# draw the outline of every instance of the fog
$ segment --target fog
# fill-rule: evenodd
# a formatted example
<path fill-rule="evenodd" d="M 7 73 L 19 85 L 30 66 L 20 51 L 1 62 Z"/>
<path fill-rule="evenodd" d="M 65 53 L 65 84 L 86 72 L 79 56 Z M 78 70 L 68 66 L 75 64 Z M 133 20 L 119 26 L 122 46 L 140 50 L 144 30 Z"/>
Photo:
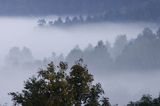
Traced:
<path fill-rule="evenodd" d="M 30 49 L 32 53 L 34 60 L 43 60 L 43 58 L 48 57 L 54 52 L 59 55 L 63 53 L 65 57 L 70 51 L 72 49 L 77 45 L 79 45 L 81 49 L 87 48 L 88 44 L 96 45 L 98 40 L 108 41 L 113 44 L 117 35 L 125 34 L 129 40 L 136 38 L 139 33 L 141 33 L 144 28 L 147 27 L 151 28 L 154 31 L 156 31 L 159 25 L 152 23 L 137 22 L 131 23 L 121 23 L 117 22 L 117 23 L 108 22 L 97 24 L 87 24 L 75 26 L 64 28 L 59 27 L 45 28 L 41 28 L 37 26 L 37 20 L 40 18 L 34 17 L 30 18 L 22 17 L 10 17 L 12 18 L 4 17 L 0 17 L 0 37 L 1 35 L 0 44 L 0 67 L 1 65 L 0 72 L 1 72 L 0 77 L 0 82 L 1 86 L 0 93 L 0 104 L 6 103 L 10 104 L 12 103 L 8 93 L 14 91 L 19 91 L 22 89 L 24 81 L 36 73 L 40 67 L 35 67 L 28 69 L 23 69 L 26 67 L 16 68 L 8 68 L 5 59 L 7 55 L 12 47 L 20 47 L 21 50 L 24 46 Z M 160 90 L 160 86 L 158 86 L 159 79 L 160 75 L 158 71 L 152 72 L 121 72 L 117 72 L 101 73 L 95 70 L 93 73 L 95 77 L 95 82 L 100 82 L 105 90 L 106 92 L 106 96 L 110 98 L 111 103 L 114 104 L 119 103 L 117 104 L 123 105 L 127 104 L 131 100 L 138 100 L 141 95 L 148 93 L 152 94 L 153 96 L 157 96 Z"/>
<path fill-rule="evenodd" d="M 106 41 L 107 40 L 111 42 L 114 42 L 115 37 L 118 35 L 122 34 L 126 34 L 127 35 L 129 39 L 134 38 L 145 28 L 143 27 L 149 27 L 155 30 L 157 29 L 157 25 L 156 24 L 148 23 L 113 23 L 107 22 L 109 23 L 95 24 L 85 25 L 68 28 L 67 29 L 61 28 L 40 29 L 37 25 L 37 20 L 40 18 L 17 18 L 15 17 L 11 18 L 7 18 L 3 17 L 1 18 L 0 19 L 0 28 L 1 34 L 0 32 L 1 37 L 0 41 L 1 43 L 0 47 L 1 49 L 0 54 L 1 52 L 1 56 L 3 56 L 7 53 L 10 48 L 15 46 L 22 47 L 26 46 L 32 50 L 33 54 L 36 58 L 41 58 L 50 55 L 50 53 L 54 51 L 55 52 L 59 54 L 62 53 L 68 53 L 74 46 L 78 44 L 82 48 L 86 47 L 89 43 L 93 44 L 94 45 L 96 44 L 98 40 L 102 40 Z M 45 50 L 43 49 L 41 48 L 45 48 Z"/>
<path fill-rule="evenodd" d="M 153 98 L 154 97 L 158 97 L 159 96 L 159 92 L 160 86 L 158 85 L 160 74 L 159 72 L 147 72 L 143 73 L 139 72 L 140 73 L 134 72 L 130 72 L 126 73 L 122 73 L 110 74 L 100 75 L 102 76 L 97 75 L 96 74 L 95 79 L 101 82 L 104 89 L 112 104 L 120 104 L 118 105 L 122 106 L 126 105 L 130 100 L 135 101 L 139 100 L 142 96 L 142 95 L 147 94 L 151 94 Z"/>

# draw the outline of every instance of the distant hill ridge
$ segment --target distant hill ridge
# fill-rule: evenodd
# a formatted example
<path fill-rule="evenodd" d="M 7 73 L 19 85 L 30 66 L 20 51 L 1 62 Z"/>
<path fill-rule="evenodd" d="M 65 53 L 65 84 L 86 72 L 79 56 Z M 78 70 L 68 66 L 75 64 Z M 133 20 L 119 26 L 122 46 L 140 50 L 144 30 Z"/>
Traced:
<path fill-rule="evenodd" d="M 18 16 L 16 15 L 23 16 L 36 16 L 51 15 L 58 14 L 56 15 L 62 14 L 60 15 L 69 14 L 98 14 L 107 13 L 110 18 L 113 19 L 130 19 L 147 20 L 145 19 L 152 20 L 158 20 L 160 16 L 159 9 L 160 11 L 160 0 L 0 0 L 0 15 L 3 16 Z"/>

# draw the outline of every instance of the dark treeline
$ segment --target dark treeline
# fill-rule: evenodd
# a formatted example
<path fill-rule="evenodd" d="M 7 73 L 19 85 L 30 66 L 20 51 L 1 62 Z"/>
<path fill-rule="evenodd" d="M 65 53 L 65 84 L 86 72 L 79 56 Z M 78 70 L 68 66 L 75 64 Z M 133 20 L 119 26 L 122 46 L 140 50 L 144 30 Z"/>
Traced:
<path fill-rule="evenodd" d="M 71 15 L 84 14 L 86 15 L 91 14 L 101 14 L 105 13 L 107 17 L 108 20 L 144 20 L 142 21 L 148 20 L 152 21 L 159 20 L 160 16 L 159 12 L 160 8 L 160 1 L 158 0 L 11 0 L 13 1 L 7 0 L 0 0 L 0 15 L 3 16 L 15 16 L 19 15 L 24 16 L 28 15 L 33 16 L 52 15 L 55 14 L 60 15 L 73 14 Z"/>
<path fill-rule="evenodd" d="M 101 23 L 109 21 L 114 21 L 110 19 L 107 15 L 107 13 L 104 13 L 99 15 L 95 15 L 81 16 L 83 15 L 78 16 L 74 16 L 58 17 L 55 21 L 54 19 L 52 20 L 48 20 L 48 21 L 45 19 L 39 19 L 38 21 L 38 25 L 41 26 L 48 26 L 52 27 L 53 26 L 57 26 L 55 27 L 59 26 L 61 27 L 65 26 L 69 27 L 67 26 L 78 25 L 86 24 L 97 23 Z"/>
<path fill-rule="evenodd" d="M 30 50 L 26 48 L 19 50 L 21 49 L 16 47 L 11 49 L 5 59 L 7 67 L 12 66 L 10 67 L 15 66 L 15 67 L 20 66 L 30 67 L 29 66 L 35 67 L 42 66 L 49 63 L 51 61 L 53 61 L 57 63 L 60 61 L 65 61 L 69 62 L 70 65 L 72 65 L 74 61 L 83 58 L 85 62 L 88 66 L 90 69 L 106 71 L 107 70 L 155 70 L 160 69 L 160 48 L 159 50 L 160 44 L 160 29 L 155 33 L 153 33 L 151 29 L 147 28 L 145 28 L 142 33 L 137 36 L 137 38 L 128 41 L 126 35 L 122 35 L 118 36 L 117 37 L 112 47 L 109 42 L 107 42 L 99 41 L 97 45 L 95 46 L 89 44 L 87 48 L 83 50 L 78 47 L 80 46 L 77 46 L 71 50 L 67 56 L 65 58 L 62 54 L 58 56 L 54 53 L 49 57 L 45 58 L 42 60 L 36 60 L 32 55 Z"/>
<path fill-rule="evenodd" d="M 47 22 L 47 20 L 45 19 L 39 19 L 38 22 L 39 27 L 40 26 L 44 26 L 42 27 L 47 26 L 51 26 L 49 27 L 56 26 L 56 27 L 59 26 L 59 27 L 68 26 L 66 27 L 73 25 L 78 25 L 82 24 L 93 23 L 100 22 L 100 21 L 97 20 L 97 21 L 92 17 L 88 16 L 85 20 L 84 16 L 80 16 L 82 15 L 78 16 L 74 16 L 73 18 L 69 17 L 67 17 L 64 19 L 60 17 L 58 19 L 51 21 L 53 20 L 51 20 Z M 104 20 L 102 20 L 101 19 L 101 23 L 103 21 L 104 23 Z"/>
<path fill-rule="evenodd" d="M 148 94 L 147 95 L 143 95 L 139 101 L 133 102 L 132 101 L 126 106 L 160 106 L 160 94 L 159 97 L 155 98 L 152 98 L 152 96 Z"/>

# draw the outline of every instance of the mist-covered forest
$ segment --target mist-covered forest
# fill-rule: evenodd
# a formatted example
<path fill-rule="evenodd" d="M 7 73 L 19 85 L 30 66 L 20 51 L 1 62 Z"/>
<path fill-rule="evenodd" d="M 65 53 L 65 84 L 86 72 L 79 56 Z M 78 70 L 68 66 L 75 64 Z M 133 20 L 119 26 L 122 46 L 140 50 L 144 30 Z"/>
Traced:
<path fill-rule="evenodd" d="M 95 14 L 104 14 L 104 12 L 107 16 L 108 20 L 112 20 L 116 21 L 121 20 L 143 21 L 158 21 L 160 17 L 160 15 L 158 11 L 160 9 L 159 4 L 160 6 L 160 1 L 158 0 L 78 0 L 80 1 L 74 0 L 48 0 L 11 0 L 13 1 L 7 0 L 0 0 L 0 12 L 1 16 L 35 16 L 54 15 L 52 14 L 66 15 L 68 14 L 73 15 L 82 14 L 80 15 Z"/>
<path fill-rule="evenodd" d="M 160 31 L 159 29 L 155 32 L 148 28 L 146 28 L 134 39 L 128 40 L 126 35 L 120 35 L 116 37 L 115 41 L 112 46 L 108 41 L 97 41 L 97 43 L 94 47 L 91 43 L 86 48 L 82 50 L 79 46 L 80 45 L 75 45 L 75 46 L 68 54 L 64 56 L 63 54 L 58 55 L 53 51 L 50 56 L 40 60 L 36 60 L 32 54 L 32 52 L 29 48 L 25 47 L 21 50 L 22 49 L 18 47 L 14 47 L 10 49 L 5 59 L 5 64 L 9 67 L 24 67 L 28 68 L 33 67 L 39 67 L 45 65 L 53 60 L 55 63 L 59 63 L 61 61 L 65 61 L 72 65 L 75 61 L 81 58 L 84 59 L 85 63 L 87 64 L 89 68 L 93 69 L 94 71 L 98 71 L 96 70 L 107 72 L 112 70 L 125 71 L 158 71 L 160 68 L 160 52 L 159 48 L 160 44 Z"/>
<path fill-rule="evenodd" d="M 160 95 L 159 97 L 160 88 L 159 84 L 160 80 L 160 28 L 159 24 L 160 14 L 160 0 L 0 0 L 0 74 L 0 106 L 19 106 L 60 106 L 64 105 L 71 106 L 75 105 L 80 106 L 82 105 L 89 106 L 159 106 L 160 102 Z"/>
<path fill-rule="evenodd" d="M 24 76 L 20 74 L 26 74 L 25 78 L 30 76 L 37 72 L 36 70 L 46 67 L 48 63 L 53 61 L 56 65 L 61 61 L 67 62 L 70 68 L 78 59 L 83 59 L 91 73 L 95 74 L 95 79 L 103 82 L 101 83 L 109 87 L 104 88 L 110 96 L 112 105 L 113 103 L 114 105 L 116 100 L 123 100 L 117 103 L 121 105 L 125 104 L 129 106 L 133 103 L 139 103 L 138 101 L 129 103 L 132 100 L 137 100 L 137 95 L 134 99 L 129 92 L 132 91 L 136 94 L 137 90 L 133 88 L 138 84 L 140 92 L 139 97 L 143 94 L 150 93 L 154 92 L 149 92 L 143 89 L 144 85 L 149 91 L 149 86 L 157 87 L 154 97 L 158 94 L 159 90 L 158 89 L 158 85 L 153 84 L 158 81 L 159 75 L 160 61 L 159 56 L 159 41 L 160 43 L 159 34 L 159 30 L 153 31 L 149 28 L 144 28 L 136 37 L 132 39 L 128 39 L 127 35 L 118 35 L 115 39 L 114 43 L 110 43 L 109 41 L 100 40 L 100 41 L 97 40 L 95 45 L 91 44 L 86 45 L 86 47 L 82 49 L 79 45 L 75 45 L 75 47 L 70 50 L 67 54 L 58 54 L 54 51 L 49 54 L 51 55 L 39 59 L 33 54 L 31 49 L 27 47 L 12 47 L 5 56 L 4 61 L 2 61 L 1 68 L 6 71 L 5 74 L 10 73 L 20 75 L 17 80 Z M 117 84 L 121 88 L 113 88 L 112 84 L 118 81 L 123 81 L 121 83 L 125 85 Z M 114 95 L 124 95 L 129 98 L 125 100 L 118 97 L 115 99 Z M 107 89 L 111 90 L 116 91 L 117 94 L 111 93 L 111 95 Z M 135 83 L 132 85 L 129 84 L 131 81 L 139 81 L 137 84 Z M 131 87 L 129 87 L 130 91 L 128 91 L 128 88 L 123 88 L 123 86 L 128 86 L 128 83 Z M 124 93 L 123 89 L 124 89 L 129 93 Z M 156 75 L 153 79 L 152 77 L 155 73 Z M 109 77 L 107 82 L 105 77 Z M 150 81 L 146 80 L 149 78 Z M 105 80 L 108 84 L 106 85 Z M 122 92 L 125 94 L 118 93 Z M 124 80 L 128 80 L 127 82 Z M 13 91 L 17 91 L 16 89 Z"/>

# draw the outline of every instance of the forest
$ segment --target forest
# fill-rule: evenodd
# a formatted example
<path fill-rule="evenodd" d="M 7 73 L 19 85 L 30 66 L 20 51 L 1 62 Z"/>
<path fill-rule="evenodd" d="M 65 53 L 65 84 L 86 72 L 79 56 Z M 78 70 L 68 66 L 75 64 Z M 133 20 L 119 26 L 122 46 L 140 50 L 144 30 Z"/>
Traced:
<path fill-rule="evenodd" d="M 128 72 L 149 72 L 158 71 L 160 67 L 160 58 L 159 54 L 160 54 L 159 48 L 160 44 L 160 32 L 159 28 L 155 33 L 150 28 L 146 28 L 134 39 L 128 40 L 126 35 L 119 35 L 112 46 L 107 40 L 105 43 L 101 39 L 94 47 L 91 43 L 83 51 L 78 45 L 74 48 L 65 56 L 63 54 L 57 55 L 53 52 L 51 56 L 47 57 L 42 60 L 38 60 L 34 58 L 32 52 L 29 48 L 25 47 L 21 49 L 18 47 L 14 47 L 10 50 L 5 59 L 5 63 L 7 68 L 22 70 L 23 68 L 31 70 L 42 66 L 46 68 L 40 70 L 36 76 L 32 77 L 25 81 L 24 88 L 21 93 L 15 92 L 8 93 L 12 96 L 12 100 L 15 105 L 21 104 L 23 106 L 27 106 L 35 104 L 36 106 L 39 105 L 45 106 L 46 103 L 49 106 L 53 106 L 56 102 L 56 106 L 60 106 L 66 102 L 65 100 L 67 99 L 67 103 L 66 106 L 72 106 L 78 102 L 77 106 L 83 105 L 88 106 L 118 106 L 115 104 L 111 104 L 109 101 L 109 97 L 105 97 L 105 92 L 102 88 L 101 83 L 93 84 L 94 79 L 92 74 L 88 72 L 101 72 L 110 73 L 115 71 L 115 73 L 127 71 Z M 144 94 L 140 99 L 140 100 L 128 102 L 127 106 L 160 106 L 160 97 L 153 97 L 148 94 Z M 82 89 L 85 93 L 81 99 L 78 99 L 80 95 L 82 94 L 77 94 L 77 96 L 71 93 L 79 92 L 76 90 L 77 89 L 80 88 L 79 82 L 76 86 L 78 86 L 75 90 L 77 91 L 70 91 L 71 84 L 70 80 L 79 81 L 83 81 L 79 77 L 84 79 L 89 77 L 91 79 L 85 79 L 90 82 L 82 82 L 87 84 L 81 87 L 84 88 L 88 86 L 88 90 Z M 79 75 L 83 74 L 77 71 L 80 67 L 80 71 L 84 71 L 84 74 L 81 76 L 77 76 L 78 79 L 71 79 L 76 78 L 71 75 Z M 71 92 L 66 94 L 63 92 L 69 92 L 61 90 L 63 89 Z M 56 92 L 56 94 L 52 94 L 48 94 L 52 92 Z M 86 73 L 88 77 L 83 78 Z M 74 97 L 70 99 L 72 100 L 68 100 L 69 97 Z M 57 89 L 62 89 L 58 92 Z M 60 64 L 57 66 L 54 64 Z M 79 61 L 74 61 L 79 59 Z M 35 99 L 38 97 L 40 99 Z M 47 64 L 47 68 L 45 67 Z M 70 71 L 68 75 L 68 71 Z M 58 100 L 55 98 L 59 98 Z"/>
<path fill-rule="evenodd" d="M 13 1 L 7 0 L 0 0 L 0 15 L 3 16 L 37 16 L 56 15 L 75 15 L 79 14 L 84 15 L 96 15 L 103 14 L 105 13 L 108 19 L 108 21 L 114 20 L 115 21 L 122 20 L 141 21 L 150 21 L 152 22 L 159 21 L 160 15 L 158 10 L 160 9 L 159 4 L 160 6 L 160 1 L 158 0 L 109 0 L 66 0 L 17 0 L 11 0 Z"/>
<path fill-rule="evenodd" d="M 97 45 L 94 46 L 90 44 L 83 51 L 77 44 L 65 57 L 63 54 L 57 55 L 53 52 L 50 57 L 47 57 L 41 60 L 34 59 L 34 55 L 33 57 L 31 50 L 25 46 L 21 51 L 19 47 L 14 47 L 10 50 L 5 59 L 5 64 L 7 64 L 8 69 L 9 67 L 14 68 L 11 66 L 18 67 L 26 67 L 30 68 L 43 66 L 50 62 L 50 61 L 54 60 L 55 64 L 61 61 L 66 61 L 69 65 L 73 65 L 74 61 L 80 59 L 78 58 L 83 58 L 83 59 L 90 69 L 94 69 L 94 71 L 100 70 L 105 72 L 109 70 L 112 71 L 110 70 L 116 71 L 114 70 L 123 71 L 127 70 L 130 71 L 140 71 L 138 70 L 145 71 L 155 71 L 159 69 L 160 69 L 160 52 L 159 48 L 160 44 L 160 29 L 159 29 L 154 33 L 151 29 L 147 28 L 145 28 L 142 33 L 139 34 L 136 39 L 127 40 L 127 39 L 126 35 L 118 35 L 113 45 L 111 45 L 107 40 L 104 44 L 104 41 L 98 41 Z"/>
<path fill-rule="evenodd" d="M 160 24 L 160 0 L 0 0 L 0 74 L 0 106 L 83 106 L 160 106 L 160 84 L 159 86 L 160 78 Z"/>

